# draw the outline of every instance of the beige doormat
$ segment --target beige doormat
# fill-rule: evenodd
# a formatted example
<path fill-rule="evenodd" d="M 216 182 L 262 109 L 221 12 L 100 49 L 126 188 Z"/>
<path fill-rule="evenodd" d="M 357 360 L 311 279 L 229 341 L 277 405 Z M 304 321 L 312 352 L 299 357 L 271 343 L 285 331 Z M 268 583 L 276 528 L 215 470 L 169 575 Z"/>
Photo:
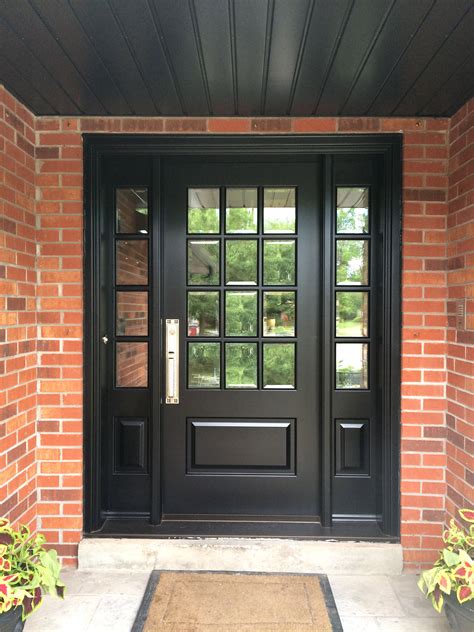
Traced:
<path fill-rule="evenodd" d="M 144 602 L 134 627 L 135 632 L 330 632 L 341 629 L 332 597 L 327 595 L 329 585 L 325 577 L 302 575 L 293 575 L 165 572 L 160 574 Z"/>

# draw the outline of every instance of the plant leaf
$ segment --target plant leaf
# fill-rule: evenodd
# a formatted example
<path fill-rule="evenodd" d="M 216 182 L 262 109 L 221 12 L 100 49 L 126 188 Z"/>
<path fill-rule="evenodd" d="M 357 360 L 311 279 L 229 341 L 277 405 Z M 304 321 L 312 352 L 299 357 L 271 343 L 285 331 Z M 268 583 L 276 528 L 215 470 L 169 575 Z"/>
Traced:
<path fill-rule="evenodd" d="M 457 593 L 457 597 L 460 604 L 464 603 L 473 599 L 474 598 L 474 594 L 473 589 L 469 586 L 463 586 L 465 585 L 458 587 Z"/>
<path fill-rule="evenodd" d="M 451 580 L 449 576 L 446 572 L 443 571 L 439 576 L 438 579 L 438 583 L 440 590 L 444 592 L 446 594 L 450 594 L 451 592 Z"/>
<path fill-rule="evenodd" d="M 437 588 L 433 593 L 432 596 L 432 602 L 435 609 L 438 613 L 441 613 L 444 601 L 443 595 L 441 591 Z"/>
<path fill-rule="evenodd" d="M 465 521 L 470 523 L 474 523 L 474 509 L 470 509 L 464 508 L 466 509 L 461 509 L 460 508 L 459 513 L 461 516 Z"/>
<path fill-rule="evenodd" d="M 450 567 L 459 564 L 459 554 L 455 553 L 456 552 L 449 550 L 451 549 L 443 549 L 443 553 L 442 551 L 444 561 L 446 565 Z"/>

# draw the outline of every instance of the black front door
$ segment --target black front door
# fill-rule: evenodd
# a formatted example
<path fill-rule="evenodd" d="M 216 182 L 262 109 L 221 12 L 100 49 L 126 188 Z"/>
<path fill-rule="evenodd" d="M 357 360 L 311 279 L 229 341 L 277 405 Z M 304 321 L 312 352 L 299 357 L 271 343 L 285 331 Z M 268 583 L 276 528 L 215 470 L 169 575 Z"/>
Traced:
<path fill-rule="evenodd" d="M 188 515 L 203 517 L 304 517 L 318 521 L 320 509 L 320 376 L 319 299 L 321 292 L 321 197 L 318 162 L 265 161 L 167 160 L 162 174 L 163 244 L 163 317 L 173 321 L 163 330 L 168 347 L 164 371 L 165 400 L 162 421 L 162 498 L 164 518 L 178 519 Z"/>
<path fill-rule="evenodd" d="M 340 522 L 347 536 L 397 534 L 398 525 L 397 484 L 399 384 L 399 220 L 396 139 L 342 138 L 329 155 L 324 139 L 267 140 L 187 137 L 157 139 L 93 137 L 85 143 L 92 156 L 86 175 L 86 440 L 87 530 L 119 535 L 136 534 L 174 535 L 225 534 L 328 536 L 326 529 Z"/>

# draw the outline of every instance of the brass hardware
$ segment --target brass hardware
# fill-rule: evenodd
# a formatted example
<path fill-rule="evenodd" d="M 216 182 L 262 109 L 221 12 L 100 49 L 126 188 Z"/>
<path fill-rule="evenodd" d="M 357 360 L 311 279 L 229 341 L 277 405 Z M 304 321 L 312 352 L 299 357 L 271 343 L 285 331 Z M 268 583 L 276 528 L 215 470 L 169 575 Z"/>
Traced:
<path fill-rule="evenodd" d="M 179 319 L 166 319 L 166 347 L 165 351 L 166 355 L 166 404 L 179 404 Z"/>

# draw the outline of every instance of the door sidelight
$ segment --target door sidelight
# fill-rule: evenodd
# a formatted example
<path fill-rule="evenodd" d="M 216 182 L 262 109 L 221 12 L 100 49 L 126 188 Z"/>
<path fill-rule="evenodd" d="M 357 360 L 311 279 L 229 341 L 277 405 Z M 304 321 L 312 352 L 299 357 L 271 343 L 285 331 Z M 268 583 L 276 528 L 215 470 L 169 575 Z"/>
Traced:
<path fill-rule="evenodd" d="M 169 404 L 179 404 L 179 319 L 166 319 L 166 403 Z"/>

